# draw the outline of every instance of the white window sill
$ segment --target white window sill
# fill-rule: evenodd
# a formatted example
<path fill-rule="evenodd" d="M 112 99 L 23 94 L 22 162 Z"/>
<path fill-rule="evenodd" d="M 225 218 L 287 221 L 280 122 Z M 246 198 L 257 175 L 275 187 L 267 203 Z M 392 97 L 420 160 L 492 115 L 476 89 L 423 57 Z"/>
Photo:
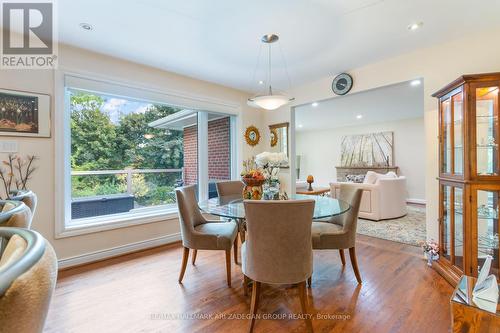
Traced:
<path fill-rule="evenodd" d="M 170 208 L 162 209 L 147 209 L 143 211 L 100 216 L 100 217 L 85 218 L 69 221 L 65 225 L 65 229 L 56 234 L 56 239 L 75 236 L 128 227 L 177 219 L 178 217 L 177 209 Z"/>

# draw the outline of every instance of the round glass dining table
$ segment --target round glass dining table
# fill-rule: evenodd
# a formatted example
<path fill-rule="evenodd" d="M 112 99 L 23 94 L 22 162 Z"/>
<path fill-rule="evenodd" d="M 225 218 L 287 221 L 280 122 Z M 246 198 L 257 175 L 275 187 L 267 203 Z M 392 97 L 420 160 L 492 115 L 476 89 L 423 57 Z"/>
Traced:
<path fill-rule="evenodd" d="M 245 219 L 245 212 L 242 195 L 234 195 L 232 196 L 226 196 L 218 197 L 206 200 L 199 203 L 199 208 L 204 212 L 212 215 L 234 219 L 241 220 Z M 348 203 L 340 200 L 324 196 L 304 195 L 297 194 L 289 196 L 291 200 L 298 200 L 311 199 L 315 200 L 315 206 L 313 215 L 313 219 L 322 219 L 342 214 L 346 212 L 351 208 Z"/>

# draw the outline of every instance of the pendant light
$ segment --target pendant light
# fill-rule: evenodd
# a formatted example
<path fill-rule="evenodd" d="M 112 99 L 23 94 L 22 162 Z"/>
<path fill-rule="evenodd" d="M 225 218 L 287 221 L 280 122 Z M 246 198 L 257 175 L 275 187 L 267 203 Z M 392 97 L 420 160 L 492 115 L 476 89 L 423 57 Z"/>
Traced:
<path fill-rule="evenodd" d="M 271 45 L 279 40 L 279 37 L 275 34 L 268 34 L 261 38 L 261 42 L 268 45 L 268 82 L 269 86 L 267 90 L 267 94 L 257 95 L 253 97 L 248 99 L 247 104 L 253 107 L 266 109 L 267 110 L 274 110 L 289 103 L 294 100 L 294 98 L 290 98 L 284 94 L 280 93 L 273 93 L 271 78 L 272 78 L 271 71 Z M 285 70 L 286 68 L 286 62 L 285 64 Z"/>

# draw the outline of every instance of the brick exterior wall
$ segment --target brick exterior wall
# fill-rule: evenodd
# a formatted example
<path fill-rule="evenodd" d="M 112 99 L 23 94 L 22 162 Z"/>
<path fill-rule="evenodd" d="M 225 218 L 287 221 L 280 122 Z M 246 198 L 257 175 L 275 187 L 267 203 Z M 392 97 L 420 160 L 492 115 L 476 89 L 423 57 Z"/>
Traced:
<path fill-rule="evenodd" d="M 208 166 L 209 180 L 227 180 L 231 179 L 230 134 L 230 117 L 213 120 L 208 122 Z M 186 185 L 195 184 L 197 181 L 197 126 L 195 125 L 184 129 L 184 180 Z"/>
<path fill-rule="evenodd" d="M 197 139 L 197 125 L 189 127 L 184 128 L 183 137 L 183 144 L 184 166 L 184 184 L 187 185 L 196 184 L 198 176 L 197 171 L 197 148 L 198 144 Z"/>

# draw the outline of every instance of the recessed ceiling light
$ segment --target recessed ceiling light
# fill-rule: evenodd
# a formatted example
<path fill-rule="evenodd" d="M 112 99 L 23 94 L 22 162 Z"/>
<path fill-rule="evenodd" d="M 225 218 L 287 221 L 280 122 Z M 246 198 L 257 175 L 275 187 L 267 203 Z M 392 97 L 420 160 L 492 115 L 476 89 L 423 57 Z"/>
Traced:
<path fill-rule="evenodd" d="M 261 80 L 257 83 L 260 85 L 263 85 L 264 83 L 265 82 Z"/>
<path fill-rule="evenodd" d="M 298 128 L 302 128 L 303 126 L 304 125 L 300 124 L 299 123 Z"/>
<path fill-rule="evenodd" d="M 363 115 L 357 115 L 356 118 L 358 119 L 362 119 L 363 117 Z"/>
<path fill-rule="evenodd" d="M 414 31 L 422 27 L 423 26 L 423 22 L 415 22 L 417 23 L 413 23 L 407 26 L 408 30 L 413 31 Z"/>
<path fill-rule="evenodd" d="M 318 102 L 314 102 L 310 105 L 314 106 L 312 107 L 316 107 L 320 104 Z"/>
<path fill-rule="evenodd" d="M 413 80 L 409 83 L 413 86 L 417 86 L 421 84 L 421 81 L 417 79 L 418 80 Z"/>
<path fill-rule="evenodd" d="M 92 25 L 91 25 L 87 23 L 80 23 L 79 26 L 83 29 L 89 31 L 93 30 L 93 29 Z"/>

